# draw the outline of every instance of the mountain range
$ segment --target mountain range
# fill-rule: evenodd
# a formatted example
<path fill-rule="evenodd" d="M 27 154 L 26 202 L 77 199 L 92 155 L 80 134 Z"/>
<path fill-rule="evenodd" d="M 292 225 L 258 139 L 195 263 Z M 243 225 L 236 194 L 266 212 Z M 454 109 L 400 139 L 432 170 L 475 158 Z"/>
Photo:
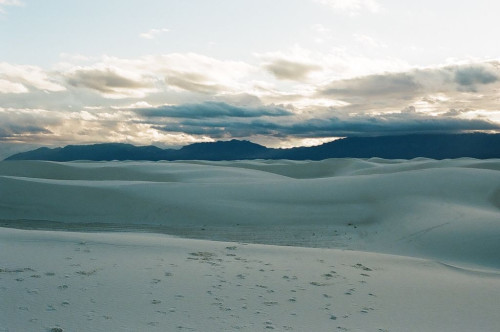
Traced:
<path fill-rule="evenodd" d="M 89 145 L 69 145 L 64 147 L 54 148 L 43 147 L 30 151 L 12 155 L 4 160 L 37 160 L 60 161 L 88 160 L 95 161 L 124 160 L 147 160 L 151 161 L 166 160 L 230 160 L 263 159 L 318 160 L 333 158 L 367 158 L 376 157 L 388 159 L 410 159 L 421 157 L 436 159 L 442 159 L 468 157 L 481 159 L 500 158 L 500 134 L 470 133 L 468 134 L 419 134 L 396 136 L 362 137 L 350 137 L 337 140 L 317 146 L 283 149 L 269 148 L 248 141 L 240 140 L 222 141 L 203 143 L 196 143 L 177 149 L 164 149 L 154 146 L 137 146 L 121 143 L 105 143 Z"/>

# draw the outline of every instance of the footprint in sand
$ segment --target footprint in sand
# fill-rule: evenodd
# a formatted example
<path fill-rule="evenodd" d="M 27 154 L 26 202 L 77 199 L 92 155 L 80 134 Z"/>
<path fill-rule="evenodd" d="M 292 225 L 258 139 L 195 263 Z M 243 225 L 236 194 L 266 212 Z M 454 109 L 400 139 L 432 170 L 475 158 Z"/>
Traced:
<path fill-rule="evenodd" d="M 265 329 L 275 329 L 274 325 L 273 325 L 272 321 L 267 321 L 263 324 L 265 325 Z"/>
<path fill-rule="evenodd" d="M 374 271 L 371 268 L 367 267 L 360 263 L 355 264 L 354 266 L 351 266 L 358 269 L 362 269 L 364 271 Z"/>
<path fill-rule="evenodd" d="M 368 307 L 363 307 L 361 311 L 360 312 L 364 314 L 369 313 L 369 312 L 374 310 L 374 308 Z"/>
<path fill-rule="evenodd" d="M 94 270 L 84 271 L 83 270 L 75 272 L 77 274 L 83 276 L 90 276 L 94 275 L 98 270 L 96 269 L 92 269 Z"/>
<path fill-rule="evenodd" d="M 54 327 L 49 330 L 51 332 L 64 332 L 64 330 L 62 328 L 58 327 Z"/>
<path fill-rule="evenodd" d="M 346 294 L 344 295 L 352 295 L 352 294 L 355 290 L 356 289 L 352 288 L 350 289 L 344 293 Z"/>

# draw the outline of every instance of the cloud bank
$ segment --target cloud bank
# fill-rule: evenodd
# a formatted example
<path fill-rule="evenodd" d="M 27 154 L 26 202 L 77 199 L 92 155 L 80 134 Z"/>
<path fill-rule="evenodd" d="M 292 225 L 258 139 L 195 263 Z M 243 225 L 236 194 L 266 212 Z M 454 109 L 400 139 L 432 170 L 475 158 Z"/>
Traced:
<path fill-rule="evenodd" d="M 268 136 L 280 138 L 294 137 L 309 138 L 319 138 L 353 136 L 369 136 L 390 135 L 414 133 L 458 133 L 462 132 L 500 130 L 500 124 L 485 120 L 475 119 L 470 120 L 451 117 L 440 117 L 418 114 L 410 107 L 410 111 L 404 110 L 398 113 L 389 114 L 382 116 L 336 116 L 320 119 L 310 119 L 303 121 L 298 121 L 293 116 L 283 120 L 263 119 L 250 119 L 244 122 L 242 119 L 192 118 L 175 121 L 165 120 L 165 125 L 160 125 L 161 122 L 156 122 L 154 128 L 169 132 L 181 132 L 193 135 L 207 135 L 214 138 L 245 138 L 255 136 Z"/>
<path fill-rule="evenodd" d="M 243 118 L 256 118 L 266 116 L 274 117 L 287 116 L 291 116 L 293 113 L 283 108 L 274 106 L 248 107 L 240 107 L 221 102 L 205 102 L 198 104 L 188 104 L 168 106 L 162 106 L 154 108 L 140 108 L 135 111 L 140 115 L 146 117 L 182 118 L 197 119 L 230 118 L 228 117 Z"/>
<path fill-rule="evenodd" d="M 127 59 L 104 56 L 100 58 L 64 57 L 65 61 L 50 69 L 27 65 L 0 63 L 0 134 L 2 142 L 39 143 L 45 145 L 102 142 L 124 142 L 170 146 L 226 138 L 243 138 L 274 146 L 289 146 L 293 142 L 311 139 L 322 141 L 335 137 L 436 132 L 499 131 L 500 117 L 500 62 L 495 60 L 434 67 L 397 70 L 400 66 L 387 66 L 388 71 L 359 75 L 347 67 L 344 57 L 319 56 L 297 49 L 294 54 L 272 53 L 255 55 L 255 63 L 218 59 L 192 53 L 176 53 Z M 365 63 L 358 58 L 355 63 Z"/>

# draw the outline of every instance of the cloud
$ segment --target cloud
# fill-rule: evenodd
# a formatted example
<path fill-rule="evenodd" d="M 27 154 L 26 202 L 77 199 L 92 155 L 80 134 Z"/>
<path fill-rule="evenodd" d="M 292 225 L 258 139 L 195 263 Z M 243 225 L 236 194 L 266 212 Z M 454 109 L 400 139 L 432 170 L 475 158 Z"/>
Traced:
<path fill-rule="evenodd" d="M 284 137 L 302 137 L 317 138 L 351 136 L 389 135 L 415 133 L 455 133 L 467 131 L 494 130 L 500 130 L 500 125 L 483 119 L 465 119 L 454 117 L 432 116 L 417 112 L 414 107 L 410 106 L 401 111 L 394 113 L 374 116 L 370 115 L 364 115 L 346 116 L 339 112 L 329 117 L 304 119 L 291 116 L 278 120 L 273 118 L 253 117 L 228 118 L 223 116 L 205 117 L 191 117 L 172 122 L 166 119 L 163 125 L 160 120 L 152 123 L 153 128 L 168 132 L 181 132 L 193 135 L 207 135 L 216 139 L 232 137 L 239 138 L 246 138 L 258 136 Z"/>
<path fill-rule="evenodd" d="M 141 144 L 160 142 L 164 145 L 182 145 L 192 142 L 234 137 L 271 142 L 283 142 L 325 139 L 329 137 L 398 134 L 414 132 L 455 132 L 481 130 L 499 131 L 500 113 L 498 106 L 500 86 L 500 62 L 492 61 L 407 70 L 406 64 L 377 59 L 351 58 L 349 54 L 335 51 L 325 54 L 295 48 L 287 53 L 255 54 L 255 65 L 240 61 L 223 60 L 192 53 L 177 53 L 129 58 L 108 57 L 88 58 L 84 61 L 68 58 L 50 70 L 37 67 L 0 63 L 0 125 L 4 141 L 54 145 L 59 144 L 108 142 L 126 142 Z"/>
<path fill-rule="evenodd" d="M 244 107 L 236 106 L 221 102 L 205 102 L 198 104 L 188 104 L 169 106 L 162 106 L 154 108 L 147 108 L 137 109 L 136 113 L 142 116 L 147 117 L 184 118 L 197 119 L 230 118 L 228 117 L 243 118 L 254 118 L 266 116 L 274 117 L 289 116 L 293 114 L 293 113 L 283 108 L 274 106 L 248 107 Z"/>
<path fill-rule="evenodd" d="M 160 35 L 164 33 L 169 32 L 169 29 L 163 28 L 161 29 L 151 29 L 148 31 L 140 34 L 139 36 L 142 38 L 151 40 L 156 38 L 160 36 Z"/>
<path fill-rule="evenodd" d="M 271 62 L 264 65 L 264 68 L 274 75 L 277 79 L 284 80 L 302 81 L 307 79 L 310 72 L 321 70 L 321 67 L 317 65 L 297 62 L 284 59 L 276 59 Z"/>
<path fill-rule="evenodd" d="M 327 6 L 336 11 L 347 12 L 353 15 L 360 13 L 358 12 L 366 11 L 374 13 L 379 12 L 381 8 L 381 6 L 377 1 L 373 0 L 313 0 L 316 2 Z"/>
<path fill-rule="evenodd" d="M 200 73 L 190 73 L 174 72 L 174 71 L 165 76 L 165 81 L 168 86 L 178 88 L 182 90 L 206 94 L 214 94 L 224 90 L 224 87 L 216 83 L 208 77 Z"/>
<path fill-rule="evenodd" d="M 413 75 L 406 73 L 397 73 L 393 74 L 372 75 L 364 77 L 346 80 L 335 81 L 328 85 L 327 87 L 320 91 L 320 94 L 334 96 L 341 99 L 346 97 L 346 99 L 364 97 L 362 98 L 378 96 L 381 97 L 389 95 L 394 95 L 404 99 L 409 95 L 412 95 L 419 90 L 421 86 Z"/>
<path fill-rule="evenodd" d="M 393 111 L 412 103 L 418 108 L 423 107 L 436 110 L 440 109 L 461 108 L 473 107 L 478 108 L 488 108 L 493 107 L 496 93 L 495 89 L 499 89 L 500 65 L 496 60 L 482 63 L 449 66 L 433 68 L 415 69 L 404 72 L 376 74 L 349 79 L 332 81 L 317 88 L 317 96 L 331 98 L 349 103 L 348 109 L 359 111 L 363 110 L 376 112 Z"/>
<path fill-rule="evenodd" d="M 149 92 L 155 91 L 154 87 L 150 79 L 135 73 L 123 73 L 118 69 L 107 67 L 95 67 L 77 68 L 65 74 L 66 80 L 71 86 L 78 87 L 83 87 L 100 92 L 106 96 L 119 98 L 124 97 L 143 97 Z"/>
<path fill-rule="evenodd" d="M 0 141 L 20 141 L 31 140 L 32 137 L 38 137 L 41 135 L 45 135 L 52 134 L 51 130 L 47 128 L 54 124 L 60 123 L 60 120 L 52 118 L 51 116 L 47 116 L 49 112 L 42 110 L 10 109 L 0 108 Z"/>
<path fill-rule="evenodd" d="M 499 79 L 498 73 L 499 74 L 498 68 L 492 68 L 491 66 L 483 65 L 467 66 L 456 70 L 455 73 L 454 81 L 461 86 L 471 91 L 476 91 L 475 85 L 488 84 L 497 82 Z"/>
<path fill-rule="evenodd" d="M 11 93 L 15 94 L 20 93 L 24 93 L 28 92 L 28 90 L 23 84 L 19 83 L 17 83 L 2 79 L 0 79 L 0 93 Z"/>
<path fill-rule="evenodd" d="M 33 126 L 23 126 L 15 125 L 5 126 L 0 127 L 0 141 L 7 140 L 18 139 L 23 136 L 30 136 L 36 134 L 51 134 L 52 132 L 45 128 Z"/>
<path fill-rule="evenodd" d="M 441 114 L 441 116 L 448 117 L 455 117 L 471 112 L 473 112 L 473 110 L 467 109 L 451 109 L 446 112 Z"/>
<path fill-rule="evenodd" d="M 19 0 L 0 0 L 0 13 L 5 13 L 5 11 L 4 7 L 11 6 L 24 6 L 24 3 Z"/>
<path fill-rule="evenodd" d="M 243 62 L 237 61 L 220 60 L 205 56 L 193 53 L 182 54 L 177 53 L 167 55 L 145 58 L 153 67 L 156 67 L 156 73 L 160 73 L 164 75 L 167 86 L 186 91 L 206 94 L 224 92 L 243 92 L 246 85 L 243 80 L 254 70 L 253 66 Z"/>
<path fill-rule="evenodd" d="M 500 125 L 485 120 L 473 119 L 447 118 L 432 116 L 411 112 L 401 112 L 380 116 L 356 116 L 349 118 L 339 118 L 335 117 L 321 120 L 315 119 L 296 124 L 284 129 L 285 134 L 297 136 L 315 137 L 348 136 L 372 136 L 417 133 L 457 133 L 466 131 L 487 130 L 500 130 Z"/>
<path fill-rule="evenodd" d="M 246 63 L 234 61 L 224 61 L 193 53 L 182 54 L 177 53 L 162 55 L 146 56 L 135 59 L 124 59 L 112 57 L 103 57 L 99 62 L 83 67 L 77 66 L 65 68 L 63 75 L 71 86 L 78 87 L 85 87 L 100 92 L 105 98 L 142 98 L 149 94 L 157 93 L 174 92 L 181 95 L 183 92 L 200 94 L 237 93 L 244 91 L 242 80 L 254 68 Z"/>
<path fill-rule="evenodd" d="M 38 67 L 26 65 L 15 65 L 4 62 L 0 62 L 0 79 L 4 81 L 10 82 L 10 90 L 16 91 L 11 93 L 21 93 L 21 89 L 24 93 L 29 91 L 26 89 L 22 89 L 20 84 L 41 90 L 53 92 L 62 91 L 66 89 L 63 85 L 56 81 L 56 78 L 49 76 L 51 75 Z M 9 83 L 3 83 L 3 87 L 6 88 Z M 18 88 L 13 89 L 15 85 Z"/>
<path fill-rule="evenodd" d="M 279 80 L 294 80 L 300 83 L 307 83 L 309 86 L 323 84 L 330 81 L 335 80 L 349 79 L 373 74 L 377 74 L 389 72 L 403 72 L 411 69 L 410 65 L 400 60 L 392 58 L 378 58 L 362 56 L 348 52 L 344 49 L 340 48 L 332 48 L 326 53 L 313 51 L 296 46 L 285 52 L 278 52 L 256 53 L 255 56 L 261 60 L 261 68 L 270 73 Z"/>

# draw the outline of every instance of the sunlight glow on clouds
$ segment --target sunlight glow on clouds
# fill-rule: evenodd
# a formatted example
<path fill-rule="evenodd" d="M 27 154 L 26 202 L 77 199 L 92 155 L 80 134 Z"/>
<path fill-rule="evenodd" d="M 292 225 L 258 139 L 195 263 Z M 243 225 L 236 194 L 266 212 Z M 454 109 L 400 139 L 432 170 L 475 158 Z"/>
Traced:
<path fill-rule="evenodd" d="M 0 93 L 24 93 L 28 92 L 28 89 L 22 84 L 9 81 L 2 79 L 0 79 Z"/>
<path fill-rule="evenodd" d="M 30 86 L 34 88 L 53 92 L 65 90 L 65 87 L 57 83 L 55 77 L 50 77 L 48 73 L 44 71 L 39 67 L 26 65 L 12 65 L 5 62 L 0 62 L 0 79 L 8 81 L 13 84 L 20 84 Z"/>

